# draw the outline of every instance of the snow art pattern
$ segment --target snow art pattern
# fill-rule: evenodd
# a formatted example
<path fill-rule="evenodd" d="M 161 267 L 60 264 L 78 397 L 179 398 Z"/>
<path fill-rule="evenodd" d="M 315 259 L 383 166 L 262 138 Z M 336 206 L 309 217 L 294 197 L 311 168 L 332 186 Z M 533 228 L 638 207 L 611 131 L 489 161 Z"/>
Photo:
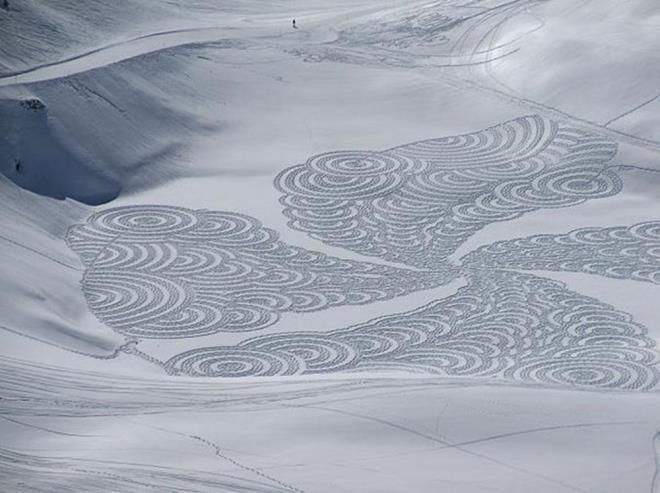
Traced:
<path fill-rule="evenodd" d="M 157 206 L 122 207 L 99 212 L 69 231 L 68 242 L 86 264 L 83 286 L 90 307 L 107 325 L 130 337 L 170 338 L 206 335 L 221 331 L 259 330 L 273 324 L 281 312 L 320 310 L 335 306 L 368 303 L 442 285 L 462 276 L 468 283 L 455 294 L 406 313 L 393 314 L 331 332 L 295 331 L 253 336 L 235 345 L 202 347 L 183 352 L 160 364 L 170 374 L 231 377 L 312 374 L 346 371 L 408 371 L 450 376 L 472 376 L 579 387 L 642 390 L 657 388 L 660 377 L 655 343 L 647 335 L 647 329 L 616 308 L 568 289 L 563 283 L 515 270 L 565 270 L 660 283 L 660 223 L 651 222 L 628 227 L 584 228 L 565 235 L 546 235 L 494 243 L 465 255 L 457 267 L 448 259 L 469 237 L 490 223 L 510 220 L 537 209 L 575 206 L 587 200 L 612 196 L 620 191 L 623 183 L 608 164 L 618 147 L 609 139 L 537 116 L 526 116 L 471 134 L 422 141 L 382 151 L 345 151 L 322 154 L 280 173 L 275 180 L 290 226 L 332 246 L 410 266 L 404 268 L 346 260 L 288 245 L 256 220 L 240 214 Z"/>
<path fill-rule="evenodd" d="M 410 312 L 380 318 L 358 326 L 325 334 L 296 332 L 257 337 L 243 342 L 235 347 L 217 347 L 191 351 L 172 358 L 166 365 L 171 372 L 205 376 L 284 375 L 303 373 L 323 373 L 344 370 L 412 370 L 452 376 L 497 376 L 532 382 L 629 389 L 649 389 L 658 381 L 658 371 L 648 364 L 654 363 L 653 342 L 645 336 L 645 329 L 632 321 L 630 316 L 596 300 L 568 290 L 562 283 L 526 274 L 497 272 L 492 275 L 479 272 L 470 275 L 469 284 L 455 295 Z"/>
<path fill-rule="evenodd" d="M 485 268 L 512 268 L 528 270 L 539 270 L 581 272 L 620 279 L 630 279 L 660 284 L 660 221 L 637 224 L 631 227 L 581 228 L 564 235 L 538 235 L 525 238 L 497 242 L 478 249 L 469 258 Z"/>
<path fill-rule="evenodd" d="M 312 157 L 304 164 L 287 169 L 276 178 L 276 185 L 283 195 L 281 201 L 291 226 L 331 245 L 397 262 L 432 268 L 441 260 L 452 254 L 466 239 L 489 223 L 514 219 L 524 213 L 539 209 L 574 206 L 587 200 L 611 196 L 621 190 L 621 182 L 617 175 L 604 167 L 616 152 L 616 144 L 607 139 L 535 116 L 520 118 L 473 134 L 422 141 L 381 152 L 348 151 L 328 153 Z"/>
<path fill-rule="evenodd" d="M 237 213 L 192 210 L 165 206 L 136 206 L 109 209 L 92 215 L 86 225 L 72 227 L 66 236 L 70 247 L 79 254 L 87 268 L 82 283 L 89 306 L 102 321 L 122 334 L 140 338 L 182 338 L 208 335 L 220 331 L 231 332 L 262 329 L 276 322 L 280 313 L 285 311 L 306 312 L 342 305 L 357 305 L 390 298 L 445 283 L 454 278 L 450 269 L 422 272 L 342 259 L 291 246 L 279 241 L 277 232 L 264 227 L 255 219 Z"/>

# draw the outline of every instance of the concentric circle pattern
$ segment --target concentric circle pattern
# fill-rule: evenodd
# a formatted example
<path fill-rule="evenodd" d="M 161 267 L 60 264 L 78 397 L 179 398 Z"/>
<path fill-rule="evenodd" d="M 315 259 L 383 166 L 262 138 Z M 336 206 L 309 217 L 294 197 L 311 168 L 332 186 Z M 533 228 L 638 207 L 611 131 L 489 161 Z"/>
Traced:
<path fill-rule="evenodd" d="M 660 222 L 655 221 L 636 224 L 630 227 L 621 226 L 605 228 L 590 227 L 578 229 L 562 235 L 539 235 L 493 243 L 480 248 L 465 258 L 466 263 L 484 268 L 512 268 L 530 270 L 564 271 L 581 272 L 621 279 L 629 279 L 660 284 Z"/>
<path fill-rule="evenodd" d="M 221 364 L 246 359 L 254 369 L 252 375 L 263 375 L 264 368 L 274 368 L 271 357 L 289 365 L 271 370 L 271 374 L 311 374 L 341 371 L 394 370 L 408 371 L 412 368 L 441 375 L 495 377 L 555 385 L 642 390 L 654 388 L 660 379 L 653 342 L 646 335 L 646 329 L 632 321 L 630 316 L 594 299 L 569 290 L 562 283 L 531 275 L 501 271 L 469 274 L 469 284 L 454 295 L 411 312 L 388 316 L 352 327 L 324 334 L 295 332 L 256 337 L 232 347 L 212 347 L 189 351 L 170 359 L 165 365 L 171 372 L 198 376 L 246 374 L 247 365 L 230 367 L 223 372 Z"/>
<path fill-rule="evenodd" d="M 537 116 L 526 116 L 470 134 L 425 140 L 382 151 L 333 151 L 313 156 L 303 164 L 283 170 L 275 180 L 289 225 L 327 244 L 410 266 L 405 268 L 347 260 L 283 243 L 277 233 L 250 217 L 236 213 L 161 206 L 118 207 L 93 214 L 86 224 L 70 228 L 66 239 L 87 266 L 82 283 L 89 306 L 103 323 L 132 338 L 188 338 L 221 332 L 252 331 L 274 325 L 283 312 L 307 312 L 384 300 L 444 284 L 462 275 L 467 283 L 455 294 L 409 312 L 391 314 L 354 326 L 326 332 L 309 331 L 277 332 L 252 336 L 233 346 L 213 345 L 185 351 L 164 362 L 150 358 L 172 375 L 222 377 L 279 376 L 341 372 L 403 371 L 448 376 L 493 378 L 583 388 L 646 390 L 660 387 L 660 360 L 647 329 L 616 308 L 568 289 L 563 283 L 521 272 L 525 270 L 573 271 L 660 284 L 660 222 L 645 222 L 628 227 L 582 228 L 563 235 L 542 235 L 497 242 L 477 249 L 461 259 L 461 267 L 451 267 L 446 258 L 482 227 L 540 209 L 568 207 L 618 193 L 623 183 L 607 162 L 616 154 L 616 144 L 605 138 Z"/>
<path fill-rule="evenodd" d="M 371 303 L 446 283 L 457 275 L 450 268 L 441 266 L 433 272 L 422 272 L 337 258 L 291 246 L 280 241 L 276 232 L 264 227 L 255 219 L 232 212 L 200 211 L 164 206 L 128 206 L 109 209 L 93 214 L 84 225 L 72 227 L 67 233 L 67 242 L 80 256 L 86 267 L 82 284 L 89 306 L 99 319 L 122 334 L 140 338 L 182 338 L 202 336 L 222 331 L 232 332 L 262 329 L 276 322 L 284 311 L 310 312 L 335 306 Z M 225 372 L 271 374 L 280 363 L 272 360 L 267 367 L 216 364 L 206 367 L 211 374 Z M 391 160 L 391 166 L 410 166 L 414 164 Z M 362 171 L 363 177 L 373 173 L 367 164 Z"/>
<path fill-rule="evenodd" d="M 604 138 L 536 116 L 519 118 L 475 133 L 416 142 L 381 152 L 346 151 L 322 154 L 311 158 L 304 164 L 287 169 L 277 177 L 275 184 L 282 194 L 281 201 L 290 226 L 324 242 L 363 254 L 412 265 L 429 268 L 450 255 L 469 237 L 489 223 L 513 219 L 524 213 L 539 209 L 573 206 L 589 199 L 608 197 L 622 189 L 618 176 L 604 168 L 616 151 L 616 144 Z"/>

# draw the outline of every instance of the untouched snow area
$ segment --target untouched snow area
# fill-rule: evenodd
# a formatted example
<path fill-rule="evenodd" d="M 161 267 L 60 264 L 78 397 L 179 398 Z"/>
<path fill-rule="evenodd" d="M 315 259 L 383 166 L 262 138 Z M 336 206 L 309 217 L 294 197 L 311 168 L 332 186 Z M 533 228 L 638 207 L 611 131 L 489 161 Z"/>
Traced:
<path fill-rule="evenodd" d="M 12 0 L 0 15 L 0 490 L 10 492 L 410 492 L 660 492 L 660 59 L 660 7 L 655 0 L 301 1 Z"/>

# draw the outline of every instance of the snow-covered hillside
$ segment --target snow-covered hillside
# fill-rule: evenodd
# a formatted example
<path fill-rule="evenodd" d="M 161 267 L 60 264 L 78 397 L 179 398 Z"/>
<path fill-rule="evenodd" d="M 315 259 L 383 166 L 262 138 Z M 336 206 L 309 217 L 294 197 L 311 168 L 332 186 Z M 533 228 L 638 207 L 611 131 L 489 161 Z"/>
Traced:
<path fill-rule="evenodd" d="M 654 0 L 489 0 L 193 1 L 12 0 L 0 14 L 0 481 L 8 492 L 249 491 L 660 492 L 660 355 L 658 351 L 660 282 L 660 9 Z"/>

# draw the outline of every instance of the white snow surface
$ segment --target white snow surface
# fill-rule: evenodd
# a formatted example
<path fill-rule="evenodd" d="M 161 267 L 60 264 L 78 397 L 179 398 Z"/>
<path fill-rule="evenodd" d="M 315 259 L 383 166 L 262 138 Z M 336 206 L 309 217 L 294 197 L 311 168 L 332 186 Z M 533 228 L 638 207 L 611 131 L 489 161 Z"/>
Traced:
<path fill-rule="evenodd" d="M 305 0 L 125 0 L 13 0 L 0 13 L 0 488 L 1 492 L 412 492 L 660 492 L 660 98 L 660 7 L 655 0 L 439 0 Z"/>

